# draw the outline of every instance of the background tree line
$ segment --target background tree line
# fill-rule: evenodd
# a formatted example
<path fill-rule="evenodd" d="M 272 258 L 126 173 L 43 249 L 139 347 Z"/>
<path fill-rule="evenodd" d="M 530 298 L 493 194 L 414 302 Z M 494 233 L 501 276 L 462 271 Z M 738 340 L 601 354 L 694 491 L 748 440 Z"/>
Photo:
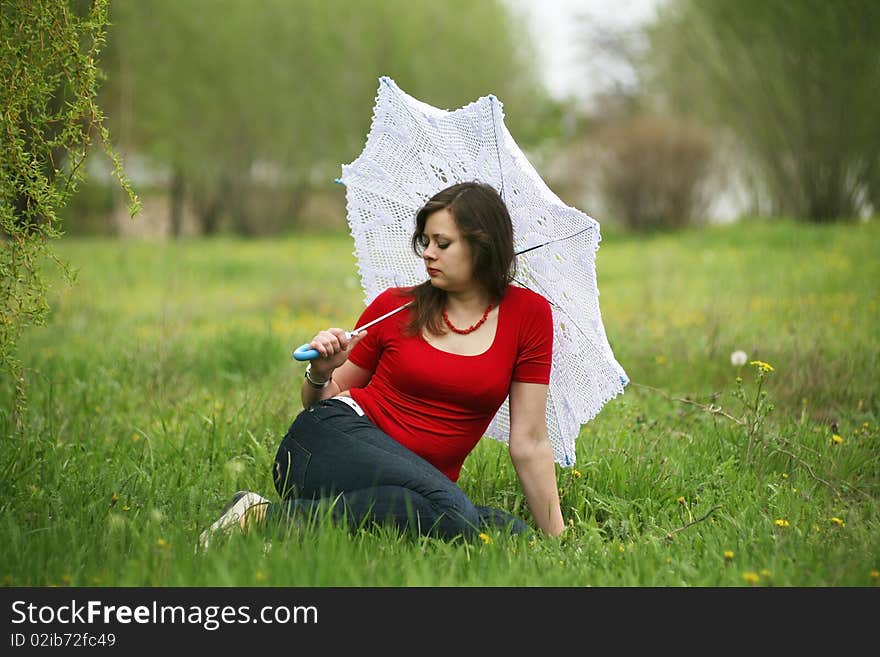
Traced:
<path fill-rule="evenodd" d="M 558 168 L 559 187 L 575 192 L 584 170 L 610 215 L 637 229 L 680 226 L 703 218 L 713 197 L 736 185 L 746 198 L 743 213 L 824 222 L 876 215 L 880 207 L 880 120 L 880 4 L 873 0 L 803 0 L 788 2 L 781 0 L 665 0 L 653 21 L 633 31 L 614 30 L 593 17 L 581 27 L 585 59 L 601 53 L 625 64 L 634 80 L 616 80 L 599 97 L 581 134 L 570 141 Z"/>
<path fill-rule="evenodd" d="M 416 3 L 394 0 L 354 3 L 341 0 L 262 0 L 258 3 L 224 0 L 209 3 L 151 0 L 147 2 L 118 2 L 111 7 L 108 51 L 103 63 L 108 77 L 101 94 L 115 138 L 124 153 L 141 155 L 168 193 L 172 234 L 180 234 L 184 206 L 194 212 L 200 233 L 212 234 L 224 227 L 244 235 L 296 228 L 308 194 L 328 188 L 340 172 L 340 163 L 353 160 L 364 145 L 379 77 L 388 74 L 408 93 L 441 107 L 456 107 L 491 92 L 520 109 L 509 120 L 525 141 L 535 141 L 549 128 L 546 115 L 554 110 L 538 82 L 534 55 L 523 27 L 501 2 L 456 0 L 440 3 Z"/>
<path fill-rule="evenodd" d="M 509 127 L 565 201 L 637 230 L 688 225 L 705 220 L 715 199 L 738 189 L 744 214 L 785 215 L 816 221 L 849 219 L 877 212 L 880 169 L 880 64 L 880 5 L 872 0 L 742 2 L 666 0 L 653 21 L 631 33 L 616 33 L 594 18 L 582 33 L 584 61 L 609 48 L 635 72 L 636 83 L 610 88 L 590 107 L 549 98 L 536 67 L 536 50 L 526 26 L 503 0 L 482 2 L 406 3 L 401 0 L 349 3 L 338 0 L 263 0 L 255 5 L 234 0 L 186 1 L 114 2 L 101 65 L 107 75 L 100 96 L 115 141 L 148 198 L 159 199 L 172 236 L 182 233 L 187 215 L 201 234 L 231 231 L 245 236 L 298 229 L 310 218 L 309 198 L 332 198 L 335 206 L 317 212 L 341 225 L 343 194 L 331 182 L 363 146 L 379 75 L 391 75 L 406 91 L 436 106 L 454 108 L 490 91 L 507 103 Z M 103 182 L 85 190 L 71 210 L 70 231 L 107 230 L 106 216 L 125 199 Z"/>

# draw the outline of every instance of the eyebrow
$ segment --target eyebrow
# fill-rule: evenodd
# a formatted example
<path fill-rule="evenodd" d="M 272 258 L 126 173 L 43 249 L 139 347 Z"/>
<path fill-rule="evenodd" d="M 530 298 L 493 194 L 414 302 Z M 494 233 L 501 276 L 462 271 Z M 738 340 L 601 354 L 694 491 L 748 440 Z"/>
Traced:
<path fill-rule="evenodd" d="M 452 239 L 451 237 L 445 234 L 441 233 L 435 233 L 429 236 L 436 238 L 441 238 Z"/>

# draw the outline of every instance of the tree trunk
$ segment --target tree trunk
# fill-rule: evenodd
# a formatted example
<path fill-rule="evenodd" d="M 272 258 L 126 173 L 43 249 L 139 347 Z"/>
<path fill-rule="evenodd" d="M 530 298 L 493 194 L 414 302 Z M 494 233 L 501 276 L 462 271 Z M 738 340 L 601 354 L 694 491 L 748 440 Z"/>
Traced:
<path fill-rule="evenodd" d="M 182 233 L 185 181 L 182 174 L 179 170 L 175 169 L 171 179 L 170 192 L 170 210 L 169 208 L 170 220 L 169 231 L 171 239 L 178 239 Z"/>

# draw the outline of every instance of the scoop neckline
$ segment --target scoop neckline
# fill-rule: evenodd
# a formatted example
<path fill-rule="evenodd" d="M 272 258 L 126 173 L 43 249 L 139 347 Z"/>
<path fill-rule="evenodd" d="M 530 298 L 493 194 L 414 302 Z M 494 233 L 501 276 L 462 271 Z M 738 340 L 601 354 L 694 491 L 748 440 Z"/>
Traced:
<path fill-rule="evenodd" d="M 436 352 L 451 356 L 456 356 L 464 358 L 475 358 L 486 355 L 493 350 L 498 341 L 501 325 L 503 298 L 497 305 L 498 312 L 496 321 L 495 334 L 491 343 L 484 351 L 478 354 L 461 354 L 440 349 L 429 342 L 425 338 L 422 331 L 419 331 L 418 336 L 423 343 Z"/>

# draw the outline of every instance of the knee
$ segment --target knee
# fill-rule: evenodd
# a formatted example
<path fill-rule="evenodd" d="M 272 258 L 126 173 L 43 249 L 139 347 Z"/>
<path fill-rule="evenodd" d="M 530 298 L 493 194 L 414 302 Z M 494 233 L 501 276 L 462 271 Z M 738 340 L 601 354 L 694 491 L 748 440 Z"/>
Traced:
<path fill-rule="evenodd" d="M 480 517 L 476 508 L 462 493 L 461 497 L 456 496 L 446 500 L 435 508 L 438 520 L 434 528 L 439 535 L 445 538 L 451 538 L 459 535 L 466 536 L 472 536 L 480 531 Z"/>
<path fill-rule="evenodd" d="M 298 496 L 298 491 L 303 487 L 307 467 L 312 456 L 311 450 L 303 445 L 303 441 L 312 433 L 304 430 L 300 421 L 301 414 L 291 425 L 281 442 L 276 453 L 272 469 L 273 482 L 278 493 L 282 499 L 286 499 Z"/>

